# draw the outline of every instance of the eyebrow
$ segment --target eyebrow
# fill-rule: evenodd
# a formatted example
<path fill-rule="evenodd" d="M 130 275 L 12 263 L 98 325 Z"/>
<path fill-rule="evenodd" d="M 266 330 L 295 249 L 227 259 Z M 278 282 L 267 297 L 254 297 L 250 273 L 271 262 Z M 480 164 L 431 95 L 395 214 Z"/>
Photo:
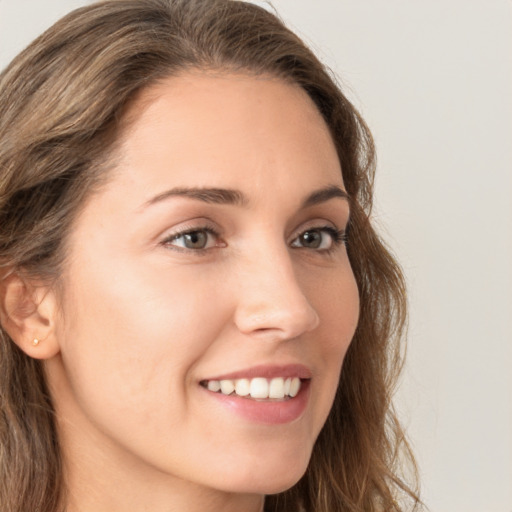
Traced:
<path fill-rule="evenodd" d="M 244 194 L 238 190 L 215 188 L 173 188 L 154 197 L 145 203 L 144 207 L 152 205 L 173 197 L 185 197 L 201 201 L 207 203 L 214 204 L 244 206 L 248 201 Z"/>
<path fill-rule="evenodd" d="M 310 207 L 327 201 L 333 198 L 340 198 L 345 200 L 349 203 L 349 196 L 347 192 L 337 185 L 331 185 L 313 192 L 304 200 L 302 204 L 302 208 Z"/>
<path fill-rule="evenodd" d="M 143 206 L 143 208 L 159 203 L 173 197 L 185 197 L 211 204 L 243 206 L 247 205 L 249 202 L 248 198 L 240 191 L 231 189 L 217 188 L 203 188 L 199 187 L 185 188 L 180 188 L 171 189 L 155 196 L 146 202 Z M 327 201 L 334 198 L 340 198 L 349 201 L 349 196 L 347 192 L 337 185 L 330 185 L 313 192 L 305 198 L 301 205 L 302 208 L 307 208 Z"/>

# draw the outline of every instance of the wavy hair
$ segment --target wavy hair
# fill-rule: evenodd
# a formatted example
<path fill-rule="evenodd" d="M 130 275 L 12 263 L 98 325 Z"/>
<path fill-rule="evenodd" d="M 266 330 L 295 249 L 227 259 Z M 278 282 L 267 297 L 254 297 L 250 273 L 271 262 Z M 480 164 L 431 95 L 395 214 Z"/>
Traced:
<path fill-rule="evenodd" d="M 361 306 L 359 323 L 345 360 L 333 407 L 316 443 L 304 478 L 288 491 L 266 498 L 264 510 L 278 512 L 398 512 L 418 507 L 419 500 L 403 475 L 404 460 L 412 470 L 412 486 L 415 481 L 414 461 L 391 405 L 391 396 L 401 364 L 401 340 L 406 317 L 405 282 L 399 267 L 371 226 L 371 214 L 375 160 L 374 144 L 367 126 L 329 72 L 299 38 L 274 15 L 258 6 L 234 0 L 107 0 L 73 11 L 35 40 L 0 74 L 0 278 L 13 272 L 57 282 L 64 256 L 66 236 L 84 201 L 108 173 L 108 160 L 119 138 L 125 111 L 140 91 L 163 79 L 195 68 L 278 76 L 303 88 L 317 106 L 329 128 L 337 150 L 352 209 L 348 253 L 359 289 Z M 65 501 L 63 473 L 53 407 L 41 362 L 28 357 L 16 346 L 5 331 L 0 328 L 0 507 L 3 512 L 57 512 Z"/>

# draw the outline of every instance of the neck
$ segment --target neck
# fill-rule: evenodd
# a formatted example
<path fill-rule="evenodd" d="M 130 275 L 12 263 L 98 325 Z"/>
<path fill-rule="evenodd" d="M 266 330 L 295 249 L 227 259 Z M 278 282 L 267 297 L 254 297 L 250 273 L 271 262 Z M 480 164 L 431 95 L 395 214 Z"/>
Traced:
<path fill-rule="evenodd" d="M 66 512 L 139 512 L 146 509 L 156 512 L 263 512 L 264 499 L 262 495 L 230 493 L 204 487 L 166 474 L 154 469 L 142 470 L 126 464 L 122 469 L 115 467 L 107 460 L 92 460 L 84 453 L 80 459 L 65 459 L 64 466 L 66 492 L 64 498 Z"/>

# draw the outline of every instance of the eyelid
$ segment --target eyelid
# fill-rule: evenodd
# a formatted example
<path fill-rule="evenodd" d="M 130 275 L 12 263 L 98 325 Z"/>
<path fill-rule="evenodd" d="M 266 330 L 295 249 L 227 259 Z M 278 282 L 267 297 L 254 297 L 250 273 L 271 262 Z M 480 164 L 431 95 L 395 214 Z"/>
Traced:
<path fill-rule="evenodd" d="M 325 218 L 320 217 L 302 223 L 299 227 L 294 230 L 290 238 L 292 241 L 300 235 L 309 230 L 320 230 L 324 229 L 327 230 L 332 229 L 338 232 L 344 232 L 348 231 L 348 226 L 344 223 L 339 223 L 329 220 Z"/>
<path fill-rule="evenodd" d="M 222 233 L 217 224 L 208 219 L 203 218 L 199 218 L 184 222 L 176 227 L 169 230 L 160 238 L 159 245 L 181 252 L 188 252 L 198 254 L 204 253 L 213 249 L 225 247 L 228 245 L 222 238 Z M 326 253 L 333 250 L 337 247 L 345 244 L 347 237 L 348 227 L 340 229 L 335 222 L 320 218 L 303 223 L 294 233 L 289 239 L 288 243 L 291 247 Z M 293 245 L 301 235 L 309 231 L 317 231 L 326 233 L 332 238 L 332 247 L 323 249 L 317 249 Z M 202 248 L 195 248 L 183 247 L 171 243 L 180 237 L 195 232 L 205 232 L 215 238 L 215 244 Z"/>
<path fill-rule="evenodd" d="M 194 219 L 196 220 L 186 222 L 166 232 L 167 233 L 160 238 L 159 245 L 181 252 L 190 252 L 198 254 L 218 247 L 223 247 L 227 245 L 224 242 L 220 243 L 221 237 L 220 229 L 212 222 L 205 219 Z M 196 249 L 181 247 L 177 245 L 173 245 L 171 242 L 181 237 L 194 232 L 205 232 L 212 236 L 217 240 L 214 246 Z"/>
<path fill-rule="evenodd" d="M 339 228 L 335 222 L 320 218 L 309 221 L 301 225 L 294 233 L 293 238 L 288 242 L 291 248 L 305 250 L 320 254 L 328 255 L 334 252 L 338 249 L 346 245 L 348 238 L 348 225 L 343 224 L 343 228 Z M 301 236 L 308 232 L 313 232 L 313 231 L 326 233 L 331 239 L 331 245 L 327 248 L 321 248 L 307 247 L 299 244 L 298 242 Z"/>
<path fill-rule="evenodd" d="M 330 235 L 334 243 L 338 243 L 345 242 L 347 237 L 345 230 L 339 230 L 333 227 L 329 226 L 320 226 L 316 227 L 312 227 L 302 231 L 292 240 L 292 244 L 302 236 L 306 233 L 313 232 L 322 232 Z"/>

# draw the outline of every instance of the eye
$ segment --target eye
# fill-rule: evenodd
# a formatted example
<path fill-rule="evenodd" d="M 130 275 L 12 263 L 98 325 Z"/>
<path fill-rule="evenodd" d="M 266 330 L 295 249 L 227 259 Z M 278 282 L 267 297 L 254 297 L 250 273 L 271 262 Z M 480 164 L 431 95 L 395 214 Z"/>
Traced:
<path fill-rule="evenodd" d="M 330 226 L 309 229 L 303 232 L 291 242 L 291 247 L 311 249 L 321 251 L 328 251 L 332 249 L 336 246 L 346 242 L 346 233 Z"/>
<path fill-rule="evenodd" d="M 198 250 L 196 251 L 205 250 L 214 247 L 219 246 L 219 235 L 210 228 L 197 228 L 173 234 L 168 237 L 163 241 L 163 245 L 178 249 L 191 250 Z"/>

